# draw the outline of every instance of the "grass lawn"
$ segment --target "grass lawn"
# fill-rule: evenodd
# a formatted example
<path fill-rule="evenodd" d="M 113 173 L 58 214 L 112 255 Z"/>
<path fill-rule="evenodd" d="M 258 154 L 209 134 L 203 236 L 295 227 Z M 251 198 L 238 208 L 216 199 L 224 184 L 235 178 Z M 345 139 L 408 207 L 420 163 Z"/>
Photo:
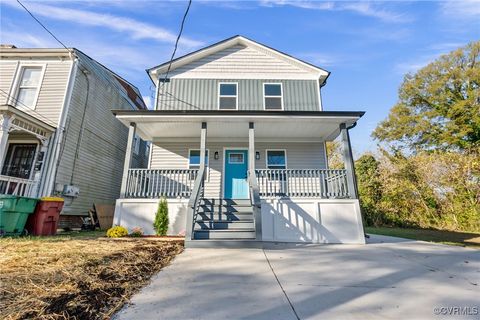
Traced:
<path fill-rule="evenodd" d="M 146 239 L 128 239 L 131 241 L 118 241 L 102 238 L 106 232 L 72 232 L 50 237 L 34 237 L 0 238 L 0 319 L 106 319 L 123 306 L 131 296 L 147 283 L 152 275 L 168 264 L 178 254 L 183 251 L 183 241 L 153 241 Z"/>
<path fill-rule="evenodd" d="M 429 229 L 396 228 L 382 227 L 364 227 L 367 233 L 398 237 L 410 239 L 426 241 L 459 246 L 470 247 L 480 249 L 480 234 L 476 233 L 470 233 L 449 231 Z"/>

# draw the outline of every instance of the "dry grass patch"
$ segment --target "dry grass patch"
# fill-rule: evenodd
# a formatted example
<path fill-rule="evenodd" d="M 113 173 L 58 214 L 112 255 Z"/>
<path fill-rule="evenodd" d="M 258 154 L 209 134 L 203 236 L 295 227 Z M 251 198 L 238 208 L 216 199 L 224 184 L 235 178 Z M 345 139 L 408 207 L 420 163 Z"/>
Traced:
<path fill-rule="evenodd" d="M 150 277 L 170 262 L 174 256 L 183 250 L 183 243 L 178 241 L 165 242 L 140 240 L 132 241 L 102 241 L 94 239 L 59 238 L 48 238 L 48 240 L 36 239 L 0 239 L 0 319 L 105 319 L 121 308 L 130 297 L 149 281 Z"/>

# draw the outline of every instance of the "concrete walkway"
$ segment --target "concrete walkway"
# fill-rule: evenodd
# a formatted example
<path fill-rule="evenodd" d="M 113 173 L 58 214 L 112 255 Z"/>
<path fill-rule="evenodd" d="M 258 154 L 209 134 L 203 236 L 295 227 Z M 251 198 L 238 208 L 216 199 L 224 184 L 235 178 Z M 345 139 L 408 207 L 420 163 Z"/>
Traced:
<path fill-rule="evenodd" d="M 132 299 L 132 303 L 117 314 L 115 319 L 276 319 L 459 319 L 480 319 L 480 251 L 476 250 L 387 237 L 373 236 L 367 245 L 312 245 L 289 248 L 279 245 L 273 245 L 268 249 L 189 249 L 176 258 L 173 263 L 158 274 L 151 283 Z M 471 315 L 457 316 L 463 312 Z"/>

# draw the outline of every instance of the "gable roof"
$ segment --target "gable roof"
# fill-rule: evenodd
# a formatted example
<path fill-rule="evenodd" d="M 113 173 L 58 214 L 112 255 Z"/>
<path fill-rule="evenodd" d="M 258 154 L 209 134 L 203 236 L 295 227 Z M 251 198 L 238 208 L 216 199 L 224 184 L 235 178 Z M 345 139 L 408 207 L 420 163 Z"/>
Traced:
<path fill-rule="evenodd" d="M 255 49 L 259 49 L 267 52 L 273 56 L 290 64 L 298 67 L 309 73 L 313 74 L 320 80 L 320 84 L 323 84 L 330 74 L 330 72 L 324 69 L 312 64 L 265 45 L 240 35 L 236 35 L 203 48 L 172 60 L 170 71 L 172 71 L 178 68 L 216 53 L 223 50 L 234 47 L 239 45 Z M 166 73 L 166 72 L 170 63 L 169 61 L 146 70 L 149 75 L 151 80 L 155 85 L 155 80 L 158 76 Z"/>

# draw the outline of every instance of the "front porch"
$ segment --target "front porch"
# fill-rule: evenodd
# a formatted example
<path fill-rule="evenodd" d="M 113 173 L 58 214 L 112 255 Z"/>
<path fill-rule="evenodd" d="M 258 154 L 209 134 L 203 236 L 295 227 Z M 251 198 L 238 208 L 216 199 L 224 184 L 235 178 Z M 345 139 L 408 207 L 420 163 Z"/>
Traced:
<path fill-rule="evenodd" d="M 117 118 L 130 127 L 129 152 L 135 134 L 152 142 L 153 146 L 149 169 L 130 168 L 130 152 L 126 157 L 121 197 L 117 202 L 114 223 L 130 227 L 143 226 L 146 232 L 153 232 L 151 224 L 159 197 L 169 198 L 170 219 L 172 226 L 169 231 L 173 234 L 184 233 L 189 246 L 215 240 L 233 241 L 238 240 L 255 242 L 268 241 L 303 242 L 363 242 L 363 229 L 359 210 L 348 129 L 357 121 L 361 113 L 302 112 L 288 113 L 267 112 L 260 114 L 250 114 L 219 112 L 205 112 L 182 114 L 155 111 L 141 112 L 117 111 Z M 325 152 L 325 142 L 334 139 L 341 136 L 345 169 L 328 169 Z M 192 148 L 198 149 L 198 164 L 191 161 Z M 227 165 L 236 164 L 241 173 L 232 173 Z"/>
<path fill-rule="evenodd" d="M 51 138 L 55 130 L 54 126 L 41 119 L 10 105 L 1 105 L 0 111 L 0 194 L 9 194 L 30 197 L 35 197 L 39 196 L 41 192 L 40 188 L 46 160 L 46 156 Z"/>

